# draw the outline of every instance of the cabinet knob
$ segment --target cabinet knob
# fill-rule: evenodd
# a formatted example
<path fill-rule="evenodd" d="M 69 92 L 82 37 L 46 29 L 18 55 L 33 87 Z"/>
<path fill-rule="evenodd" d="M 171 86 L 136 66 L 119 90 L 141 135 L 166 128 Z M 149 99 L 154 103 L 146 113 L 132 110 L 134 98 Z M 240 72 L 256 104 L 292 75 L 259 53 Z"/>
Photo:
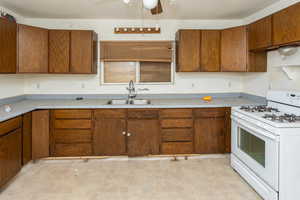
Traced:
<path fill-rule="evenodd" d="M 124 131 L 121 133 L 124 135 L 126 135 L 126 132 Z"/>
<path fill-rule="evenodd" d="M 131 133 L 128 133 L 127 136 L 130 137 L 131 135 Z"/>

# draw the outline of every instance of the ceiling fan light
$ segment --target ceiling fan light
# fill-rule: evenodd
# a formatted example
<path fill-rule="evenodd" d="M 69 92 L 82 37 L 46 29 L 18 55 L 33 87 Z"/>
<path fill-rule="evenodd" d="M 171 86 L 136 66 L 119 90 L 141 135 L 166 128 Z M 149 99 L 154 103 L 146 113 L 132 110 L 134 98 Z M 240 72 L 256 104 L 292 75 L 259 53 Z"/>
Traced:
<path fill-rule="evenodd" d="M 158 0 L 143 0 L 143 4 L 145 8 L 150 10 L 156 7 L 158 3 Z"/>

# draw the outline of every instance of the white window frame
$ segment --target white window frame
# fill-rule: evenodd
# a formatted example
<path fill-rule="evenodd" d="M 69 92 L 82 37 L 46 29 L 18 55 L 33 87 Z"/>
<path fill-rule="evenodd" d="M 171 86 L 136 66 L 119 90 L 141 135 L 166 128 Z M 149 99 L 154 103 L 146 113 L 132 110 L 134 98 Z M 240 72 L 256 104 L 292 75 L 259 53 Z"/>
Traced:
<path fill-rule="evenodd" d="M 136 80 L 135 84 L 138 85 L 174 85 L 175 73 L 175 63 L 173 62 L 171 62 L 171 82 L 153 82 L 141 83 L 140 80 L 140 62 L 138 61 L 135 62 L 136 72 Z M 101 61 L 100 64 L 100 84 L 103 85 L 126 85 L 129 83 L 105 83 L 104 80 L 104 72 L 105 74 L 104 65 L 105 61 Z"/>

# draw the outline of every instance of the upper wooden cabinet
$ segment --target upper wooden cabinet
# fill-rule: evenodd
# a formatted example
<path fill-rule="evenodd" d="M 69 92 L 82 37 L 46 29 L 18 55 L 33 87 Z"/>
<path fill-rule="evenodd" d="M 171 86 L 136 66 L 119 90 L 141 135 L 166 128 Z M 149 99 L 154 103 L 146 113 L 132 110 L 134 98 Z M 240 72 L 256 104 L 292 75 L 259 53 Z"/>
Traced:
<path fill-rule="evenodd" d="M 222 33 L 221 40 L 221 70 L 224 72 L 243 72 L 247 71 L 247 55 L 248 51 L 247 46 L 247 30 L 246 26 L 239 26 L 241 27 L 237 27 L 223 30 L 221 33 Z"/>
<path fill-rule="evenodd" d="M 84 74 L 93 74 L 97 72 L 97 35 L 93 31 L 77 30 L 49 30 L 49 73 L 61 73 Z"/>
<path fill-rule="evenodd" d="M 220 54 L 221 46 L 220 48 L 221 42 L 220 44 L 221 38 L 221 31 L 217 30 L 202 30 L 201 33 L 201 56 L 200 58 L 201 62 L 200 67 L 202 72 L 216 72 L 220 71 Z"/>
<path fill-rule="evenodd" d="M 281 11 L 274 14 L 273 17 L 273 45 L 278 46 L 296 42 L 299 42 L 300 40 L 300 3 L 297 3 Z"/>
<path fill-rule="evenodd" d="M 267 48 L 272 46 L 272 16 L 267 16 L 269 17 L 264 18 L 253 23 L 249 25 L 248 26 L 248 38 L 249 50 L 264 50 Z"/>
<path fill-rule="evenodd" d="M 179 72 L 196 72 L 200 71 L 200 60 L 201 38 L 201 31 L 199 30 L 179 30 L 176 35 L 176 61 L 177 59 L 176 67 L 176 71 Z"/>
<path fill-rule="evenodd" d="M 161 62 L 172 62 L 172 43 L 169 41 L 101 41 L 101 60 L 106 61 L 140 61 Z"/>
<path fill-rule="evenodd" d="M 9 21 L 2 18 L 0 18 L 0 69 L 0 73 L 16 73 L 17 59 L 17 24 L 15 23 L 9 22 Z"/>
<path fill-rule="evenodd" d="M 30 26 L 18 24 L 18 73 L 48 73 L 48 30 L 46 29 Z"/>

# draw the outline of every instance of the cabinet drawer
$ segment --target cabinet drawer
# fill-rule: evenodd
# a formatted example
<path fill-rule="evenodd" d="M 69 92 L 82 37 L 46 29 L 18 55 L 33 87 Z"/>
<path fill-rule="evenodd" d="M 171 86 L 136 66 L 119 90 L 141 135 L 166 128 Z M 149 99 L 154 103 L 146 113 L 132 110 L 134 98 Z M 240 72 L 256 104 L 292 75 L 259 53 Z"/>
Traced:
<path fill-rule="evenodd" d="M 169 142 L 167 143 L 163 143 L 162 146 L 161 150 L 162 154 L 192 154 L 193 152 L 193 143 L 191 142 Z"/>
<path fill-rule="evenodd" d="M 22 126 L 22 121 L 21 117 L 17 117 L 12 119 L 11 119 L 0 123 L 0 136 L 10 132 L 17 129 Z"/>
<path fill-rule="evenodd" d="M 55 147 L 55 151 L 54 156 L 91 156 L 92 154 L 92 145 L 88 143 L 84 143 L 86 144 L 56 144 Z"/>
<path fill-rule="evenodd" d="M 55 110 L 54 113 L 54 117 L 57 119 L 91 119 L 92 115 L 92 111 L 90 110 Z"/>
<path fill-rule="evenodd" d="M 129 109 L 128 112 L 128 118 L 131 119 L 158 119 L 159 117 L 159 110 L 153 109 L 155 110 L 151 109 Z"/>
<path fill-rule="evenodd" d="M 85 120 L 79 119 L 81 120 L 55 120 L 55 128 L 58 129 L 91 129 L 92 125 L 92 121 L 90 120 Z"/>
<path fill-rule="evenodd" d="M 194 111 L 194 115 L 196 118 L 200 118 L 205 117 L 205 118 L 214 117 L 224 117 L 226 113 L 226 108 L 205 108 L 201 109 L 195 109 Z"/>
<path fill-rule="evenodd" d="M 162 109 L 164 110 L 160 110 L 160 118 L 164 119 L 165 117 L 165 119 L 180 118 L 180 119 L 185 118 L 192 118 L 193 116 L 192 109 Z"/>
<path fill-rule="evenodd" d="M 163 129 L 161 133 L 162 133 L 162 138 L 163 142 L 175 142 L 192 141 L 193 139 L 193 133 L 192 129 Z"/>
<path fill-rule="evenodd" d="M 54 137 L 55 143 L 61 143 L 65 144 L 74 143 L 88 143 L 92 141 L 92 137 L 91 130 L 56 130 L 54 133 Z"/>
<path fill-rule="evenodd" d="M 127 112 L 126 114 L 126 109 L 99 109 L 94 111 L 94 115 L 95 119 L 122 119 L 126 118 Z"/>
<path fill-rule="evenodd" d="M 191 119 L 164 119 L 166 120 L 161 120 L 161 127 L 164 128 L 189 128 L 193 127 L 193 120 Z"/>

